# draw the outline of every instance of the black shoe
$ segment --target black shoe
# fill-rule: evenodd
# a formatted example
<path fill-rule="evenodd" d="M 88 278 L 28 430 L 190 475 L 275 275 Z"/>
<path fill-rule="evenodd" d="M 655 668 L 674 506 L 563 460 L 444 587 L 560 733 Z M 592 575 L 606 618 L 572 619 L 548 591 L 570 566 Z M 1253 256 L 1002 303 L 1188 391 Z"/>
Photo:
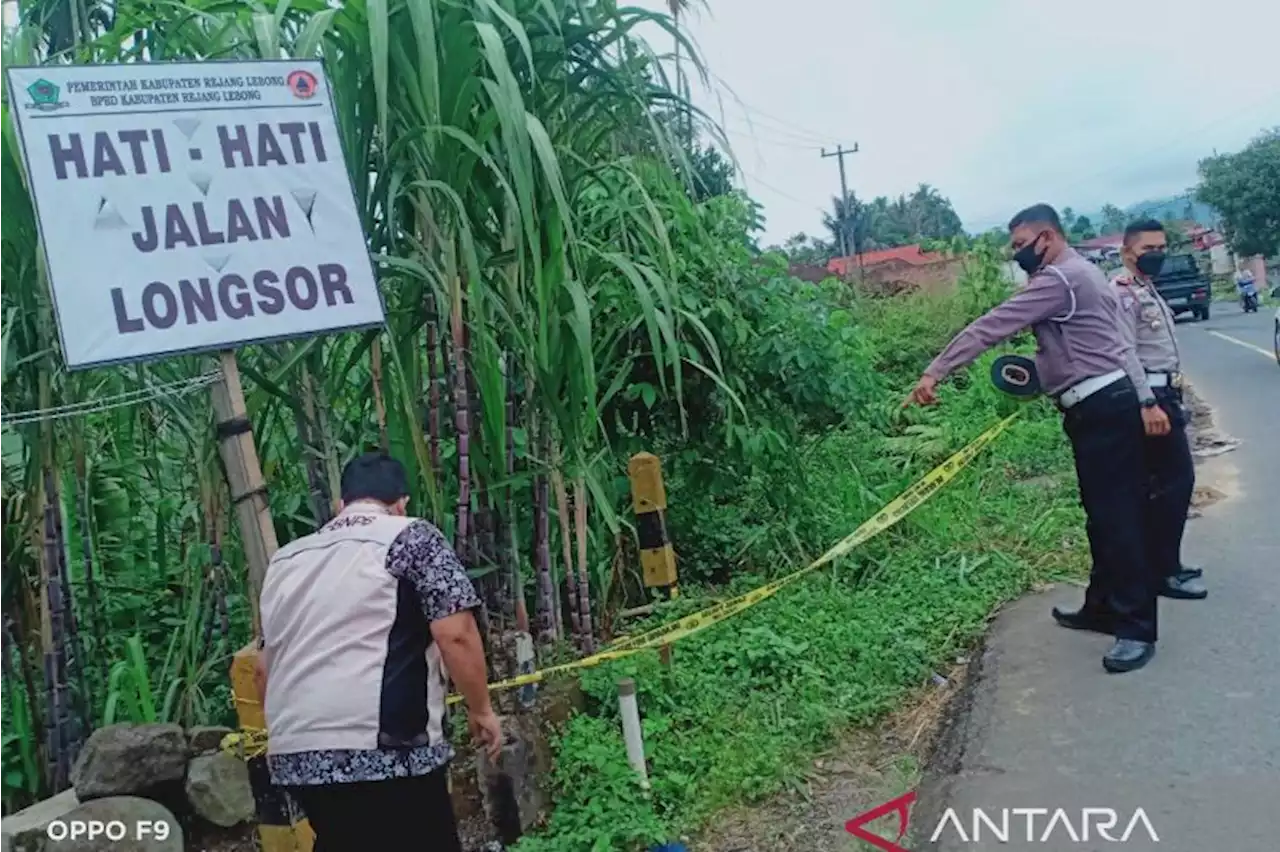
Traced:
<path fill-rule="evenodd" d="M 1199 567 L 1193 567 L 1183 565 L 1177 575 L 1181 579 L 1198 579 L 1202 577 L 1203 573 L 1203 569 Z"/>
<path fill-rule="evenodd" d="M 1127 639 L 1118 639 L 1112 648 L 1103 658 L 1103 665 L 1108 673 L 1124 673 L 1134 671 L 1143 667 L 1151 660 L 1155 653 L 1155 643 Z"/>
<path fill-rule="evenodd" d="M 1186 600 L 1201 600 L 1207 598 L 1207 589 L 1197 579 L 1184 576 L 1180 574 L 1165 578 L 1159 590 L 1159 595 L 1168 598 Z"/>
<path fill-rule="evenodd" d="M 1090 631 L 1110 635 L 1115 634 L 1111 617 L 1108 615 L 1088 610 L 1084 607 L 1076 611 L 1065 611 L 1055 607 L 1052 610 L 1052 616 L 1059 625 L 1069 629 Z"/>

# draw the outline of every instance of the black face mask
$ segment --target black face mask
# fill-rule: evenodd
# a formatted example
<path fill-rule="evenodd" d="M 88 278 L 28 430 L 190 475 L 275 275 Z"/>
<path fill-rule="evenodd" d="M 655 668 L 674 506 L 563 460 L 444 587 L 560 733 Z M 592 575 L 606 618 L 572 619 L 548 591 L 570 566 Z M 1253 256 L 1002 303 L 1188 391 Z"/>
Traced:
<path fill-rule="evenodd" d="M 1013 260 L 1029 275 L 1033 274 L 1040 268 L 1047 253 L 1047 248 L 1036 251 L 1036 244 L 1040 236 L 1038 236 L 1014 253 Z"/>
<path fill-rule="evenodd" d="M 1137 257 L 1135 265 L 1140 273 L 1145 276 L 1150 277 L 1158 274 L 1163 264 L 1165 257 L 1165 252 L 1158 250 L 1153 250 L 1145 253 Z"/>

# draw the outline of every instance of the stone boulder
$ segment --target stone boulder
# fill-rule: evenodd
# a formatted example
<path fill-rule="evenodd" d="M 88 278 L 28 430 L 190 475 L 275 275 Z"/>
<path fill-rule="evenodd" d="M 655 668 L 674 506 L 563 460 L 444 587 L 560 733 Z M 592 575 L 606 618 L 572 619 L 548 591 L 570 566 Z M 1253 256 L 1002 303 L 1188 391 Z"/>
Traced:
<path fill-rule="evenodd" d="M 184 780 L 189 752 L 188 743 L 182 728 L 175 724 L 147 724 L 139 725 L 117 724 L 95 730 L 82 749 L 72 770 L 71 780 L 81 802 L 112 796 L 126 796 L 149 791 L 160 785 Z"/>
<path fill-rule="evenodd" d="M 191 753 L 199 755 L 220 750 L 222 739 L 233 732 L 230 728 L 219 726 L 197 726 L 188 730 L 187 735 Z"/>
<path fill-rule="evenodd" d="M 117 796 L 95 799 L 80 805 L 43 826 L 26 829 L 12 835 L 10 849 L 14 852 L 132 852 L 183 852 L 183 833 L 178 821 L 173 814 L 157 802 L 133 796 Z"/>
<path fill-rule="evenodd" d="M 476 768 L 482 795 L 484 812 L 502 844 L 513 844 L 542 821 L 547 801 L 543 786 L 546 768 L 539 761 L 537 740 L 541 735 L 537 721 L 527 716 L 503 717 L 504 744 L 496 764 L 482 751 L 476 755 Z"/>
<path fill-rule="evenodd" d="M 223 752 L 194 757 L 189 764 L 185 785 L 187 799 L 197 815 L 218 826 L 230 827 L 253 818 L 255 814 L 255 801 L 251 787 L 249 771 L 245 761 Z"/>

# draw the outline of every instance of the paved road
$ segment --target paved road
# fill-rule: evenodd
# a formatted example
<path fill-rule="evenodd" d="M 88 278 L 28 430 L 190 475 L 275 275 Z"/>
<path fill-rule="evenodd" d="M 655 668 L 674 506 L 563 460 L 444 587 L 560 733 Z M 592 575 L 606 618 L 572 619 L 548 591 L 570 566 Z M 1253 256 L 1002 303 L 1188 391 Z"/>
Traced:
<path fill-rule="evenodd" d="M 1178 325 L 1185 366 L 1198 392 L 1214 407 L 1218 428 L 1242 441 L 1239 449 L 1201 464 L 1198 477 L 1232 495 L 1189 524 L 1184 558 L 1205 567 L 1211 597 L 1201 602 L 1162 601 L 1159 653 L 1143 672 L 1106 676 L 1099 663 L 1110 639 L 1056 628 L 1049 615 L 1051 605 L 1077 606 L 1083 591 L 1069 586 L 1021 600 L 998 617 L 977 671 L 967 710 L 958 716 L 937 771 L 924 783 L 912 820 L 913 849 L 1160 850 L 1167 852 L 1277 852 L 1280 848 L 1280 367 L 1271 356 L 1273 311 L 1246 316 L 1230 305 L 1220 305 L 1209 322 Z M 1110 836 L 1119 839 L 1140 807 L 1160 840 L 1157 846 L 1139 823 L 1126 843 L 1109 843 L 1092 830 L 1088 842 L 1075 842 L 1060 823 L 1046 842 L 1040 842 L 1054 809 L 1063 807 L 1079 837 L 1084 807 L 1113 807 L 1119 819 Z M 929 840 L 947 806 L 955 809 L 972 841 L 974 806 L 1000 822 L 1000 808 L 1047 808 L 1050 815 L 1034 817 L 1033 842 L 1026 841 L 1026 815 L 1011 815 L 1010 843 L 1000 844 L 984 824 L 982 842 L 963 842 L 950 824 L 936 843 Z"/>

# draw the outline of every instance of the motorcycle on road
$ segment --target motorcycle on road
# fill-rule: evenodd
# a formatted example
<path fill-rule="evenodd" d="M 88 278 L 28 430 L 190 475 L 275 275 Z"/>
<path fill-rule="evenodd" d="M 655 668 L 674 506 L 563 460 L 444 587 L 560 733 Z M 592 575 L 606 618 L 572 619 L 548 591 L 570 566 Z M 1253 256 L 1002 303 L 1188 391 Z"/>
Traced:
<path fill-rule="evenodd" d="M 1259 305 L 1259 298 L 1257 289 L 1251 275 L 1247 278 L 1243 278 L 1236 281 L 1240 296 L 1242 307 L 1245 313 L 1257 312 Z"/>

